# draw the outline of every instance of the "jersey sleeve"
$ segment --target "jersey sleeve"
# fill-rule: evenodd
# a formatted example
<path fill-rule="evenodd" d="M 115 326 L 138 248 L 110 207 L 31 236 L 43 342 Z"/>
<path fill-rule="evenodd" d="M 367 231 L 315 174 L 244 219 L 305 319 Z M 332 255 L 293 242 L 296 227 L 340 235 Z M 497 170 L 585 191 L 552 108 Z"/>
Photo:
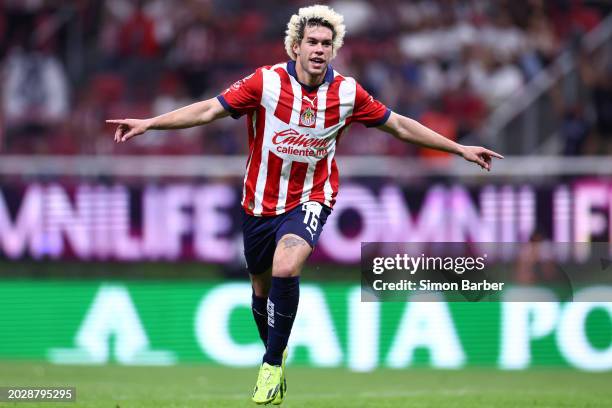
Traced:
<path fill-rule="evenodd" d="M 234 83 L 217 97 L 219 101 L 228 112 L 230 112 L 232 117 L 236 119 L 247 113 L 251 112 L 257 108 L 261 102 L 263 84 L 262 75 L 262 69 L 260 68 L 250 75 L 244 78 L 239 80 Z"/>
<path fill-rule="evenodd" d="M 352 121 L 361 123 L 368 127 L 374 127 L 382 125 L 387 121 L 391 113 L 391 110 L 387 108 L 384 104 L 375 99 L 357 82 L 356 87 L 355 101 L 352 118 Z"/>

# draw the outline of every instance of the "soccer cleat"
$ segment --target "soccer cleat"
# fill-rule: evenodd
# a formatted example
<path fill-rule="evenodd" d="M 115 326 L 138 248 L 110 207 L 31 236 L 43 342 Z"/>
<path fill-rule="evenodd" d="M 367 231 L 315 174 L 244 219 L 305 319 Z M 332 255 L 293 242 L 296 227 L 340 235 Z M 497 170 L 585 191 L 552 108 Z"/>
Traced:
<path fill-rule="evenodd" d="M 253 392 L 252 401 L 260 405 L 267 404 L 274 400 L 277 395 L 280 391 L 281 387 L 282 374 L 283 370 L 281 366 L 274 366 L 264 362 L 260 368 L 257 381 Z"/>
<path fill-rule="evenodd" d="M 277 405 L 281 405 L 285 397 L 287 389 L 287 386 L 285 374 L 285 364 L 288 352 L 287 353 L 287 349 L 285 349 L 283 353 L 281 369 L 282 369 L 281 382 L 281 386 L 276 396 L 272 402 L 272 404 Z"/>

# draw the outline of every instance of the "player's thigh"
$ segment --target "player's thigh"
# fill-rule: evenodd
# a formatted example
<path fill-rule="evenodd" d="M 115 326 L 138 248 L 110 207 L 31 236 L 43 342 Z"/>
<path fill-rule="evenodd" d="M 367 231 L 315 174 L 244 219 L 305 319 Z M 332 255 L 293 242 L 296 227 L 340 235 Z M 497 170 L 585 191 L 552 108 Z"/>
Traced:
<path fill-rule="evenodd" d="M 244 213 L 243 220 L 243 232 L 244 254 L 248 271 L 251 276 L 251 280 L 256 282 L 265 281 L 266 272 L 271 268 L 275 247 L 276 249 L 276 231 L 281 220 L 273 218 L 256 217 Z"/>
<path fill-rule="evenodd" d="M 306 240 L 294 234 L 287 234 L 282 236 L 278 243 L 274 254 L 272 272 L 272 276 L 279 277 L 291 277 L 300 275 L 302 267 L 312 252 L 312 248 Z"/>
<path fill-rule="evenodd" d="M 314 201 L 311 201 L 301 204 L 284 215 L 281 224 L 276 233 L 277 247 L 274 254 L 272 276 L 295 276 L 299 275 L 304 263 L 315 247 L 327 218 L 331 212 L 331 208 Z"/>

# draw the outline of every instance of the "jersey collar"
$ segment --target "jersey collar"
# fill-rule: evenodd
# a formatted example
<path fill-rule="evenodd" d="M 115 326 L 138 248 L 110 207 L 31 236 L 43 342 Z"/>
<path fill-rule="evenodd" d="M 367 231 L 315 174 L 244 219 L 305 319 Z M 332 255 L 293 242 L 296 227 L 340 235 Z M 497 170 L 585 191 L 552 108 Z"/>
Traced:
<path fill-rule="evenodd" d="M 287 63 L 287 70 L 290 75 L 294 77 L 297 82 L 308 91 L 311 92 L 317 89 L 321 84 L 316 86 L 309 86 L 299 82 L 297 75 L 296 68 L 296 62 L 292 60 Z M 328 64 L 327 70 L 324 77 L 324 82 L 332 83 L 334 79 L 334 71 L 332 66 Z"/>

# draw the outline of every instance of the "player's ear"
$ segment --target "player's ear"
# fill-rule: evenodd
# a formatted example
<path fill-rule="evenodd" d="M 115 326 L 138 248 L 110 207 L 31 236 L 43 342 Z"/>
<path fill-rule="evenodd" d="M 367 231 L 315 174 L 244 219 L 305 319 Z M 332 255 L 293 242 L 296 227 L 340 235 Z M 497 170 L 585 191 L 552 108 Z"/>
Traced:
<path fill-rule="evenodd" d="M 298 42 L 294 42 L 292 48 L 293 52 L 297 55 L 299 55 L 299 51 L 300 49 L 299 44 Z"/>

